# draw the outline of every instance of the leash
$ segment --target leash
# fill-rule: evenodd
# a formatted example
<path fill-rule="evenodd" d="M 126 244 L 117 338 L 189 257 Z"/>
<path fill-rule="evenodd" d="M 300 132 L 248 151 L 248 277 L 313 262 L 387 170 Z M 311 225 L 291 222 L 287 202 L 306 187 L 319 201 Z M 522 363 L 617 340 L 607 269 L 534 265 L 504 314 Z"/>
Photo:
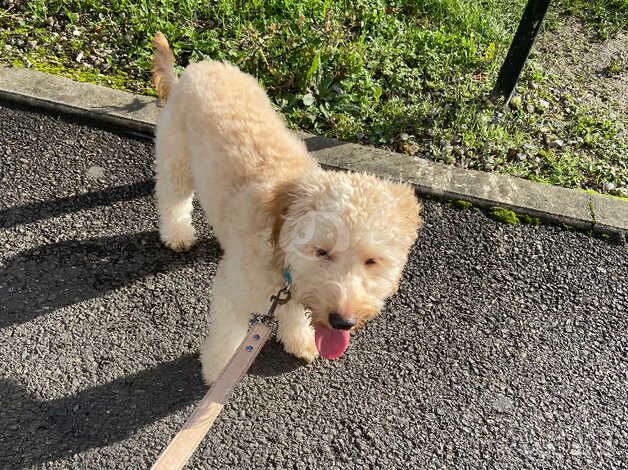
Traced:
<path fill-rule="evenodd" d="M 187 462 L 211 427 L 232 393 L 234 388 L 250 367 L 268 339 L 276 329 L 275 311 L 278 305 L 286 304 L 291 298 L 290 288 L 293 280 L 287 267 L 283 273 L 285 284 L 277 293 L 271 296 L 271 304 L 265 314 L 252 313 L 248 333 L 228 363 L 213 383 L 210 389 L 199 403 L 184 425 L 171 441 L 153 465 L 151 470 L 166 470 L 181 469 Z"/>

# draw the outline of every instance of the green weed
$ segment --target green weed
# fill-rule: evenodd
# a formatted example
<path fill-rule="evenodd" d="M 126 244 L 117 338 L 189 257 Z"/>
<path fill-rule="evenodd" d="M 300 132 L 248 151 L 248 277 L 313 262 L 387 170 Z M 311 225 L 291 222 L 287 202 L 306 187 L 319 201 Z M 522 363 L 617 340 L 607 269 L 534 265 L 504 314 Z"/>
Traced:
<path fill-rule="evenodd" d="M 508 224 L 514 225 L 520 222 L 519 218 L 514 211 L 508 210 L 503 208 L 495 207 L 489 211 L 489 215 L 496 220 Z"/>

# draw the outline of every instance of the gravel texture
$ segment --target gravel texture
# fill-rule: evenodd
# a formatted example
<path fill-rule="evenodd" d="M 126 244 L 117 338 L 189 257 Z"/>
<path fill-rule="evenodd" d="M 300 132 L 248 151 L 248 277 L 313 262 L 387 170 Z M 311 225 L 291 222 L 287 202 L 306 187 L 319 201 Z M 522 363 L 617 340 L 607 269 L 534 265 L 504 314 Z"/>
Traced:
<path fill-rule="evenodd" d="M 399 293 L 390 301 L 383 315 L 359 332 L 343 360 L 307 365 L 283 353 L 275 342 L 267 346 L 192 459 L 189 468 L 383 468 L 624 469 L 628 450 L 626 373 L 628 255 L 626 247 L 551 226 L 507 226 L 472 210 L 458 210 L 434 201 L 425 201 L 425 225 L 408 265 Z M 204 393 L 196 354 L 203 332 L 209 292 L 220 249 L 207 230 L 201 232 L 201 242 L 188 254 L 171 253 L 158 244 L 151 178 L 152 144 L 55 117 L 0 105 L 0 468 L 148 468 Z"/>

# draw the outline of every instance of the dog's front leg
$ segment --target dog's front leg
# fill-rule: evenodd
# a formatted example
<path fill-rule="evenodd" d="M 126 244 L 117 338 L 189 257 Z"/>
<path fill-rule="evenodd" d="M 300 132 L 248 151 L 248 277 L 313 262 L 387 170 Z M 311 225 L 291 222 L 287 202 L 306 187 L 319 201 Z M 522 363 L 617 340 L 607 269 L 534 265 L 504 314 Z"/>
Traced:
<path fill-rule="evenodd" d="M 283 345 L 285 351 L 308 362 L 312 362 L 319 355 L 315 344 L 314 335 L 314 331 L 304 307 L 296 303 L 289 303 L 280 307 L 276 313 L 278 323 L 277 338 Z"/>
<path fill-rule="evenodd" d="M 201 349 L 200 356 L 203 376 L 206 383 L 210 386 L 230 359 L 246 335 L 249 325 L 250 313 L 243 308 L 237 298 L 229 296 L 229 283 L 225 274 L 225 262 L 223 259 L 218 268 L 213 289 L 213 297 L 208 320 L 208 332 Z"/>

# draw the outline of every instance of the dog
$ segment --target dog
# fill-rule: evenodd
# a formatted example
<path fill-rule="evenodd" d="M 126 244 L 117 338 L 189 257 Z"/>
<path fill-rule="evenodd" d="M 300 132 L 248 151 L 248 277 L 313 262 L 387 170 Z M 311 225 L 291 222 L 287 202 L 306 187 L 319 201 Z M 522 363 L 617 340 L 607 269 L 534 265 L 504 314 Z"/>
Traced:
<path fill-rule="evenodd" d="M 288 129 L 256 79 L 232 65 L 217 61 L 204 61 L 189 65 L 179 78 L 174 69 L 174 58 L 164 34 L 155 34 L 152 79 L 163 106 L 158 117 L 156 130 L 155 193 L 159 214 L 161 241 L 172 250 L 188 250 L 196 240 L 191 216 L 195 194 L 224 252 L 213 283 L 208 332 L 200 354 L 204 380 L 211 385 L 246 335 L 251 314 L 267 307 L 270 295 L 282 288 L 286 269 L 292 278 L 292 300 L 277 309 L 277 338 L 287 352 L 310 363 L 320 355 L 333 360 L 345 354 L 352 332 L 379 313 L 388 297 L 395 293 L 409 252 L 416 239 L 421 220 L 421 207 L 411 186 L 385 180 L 367 174 L 325 171 L 309 154 L 303 142 Z"/>

